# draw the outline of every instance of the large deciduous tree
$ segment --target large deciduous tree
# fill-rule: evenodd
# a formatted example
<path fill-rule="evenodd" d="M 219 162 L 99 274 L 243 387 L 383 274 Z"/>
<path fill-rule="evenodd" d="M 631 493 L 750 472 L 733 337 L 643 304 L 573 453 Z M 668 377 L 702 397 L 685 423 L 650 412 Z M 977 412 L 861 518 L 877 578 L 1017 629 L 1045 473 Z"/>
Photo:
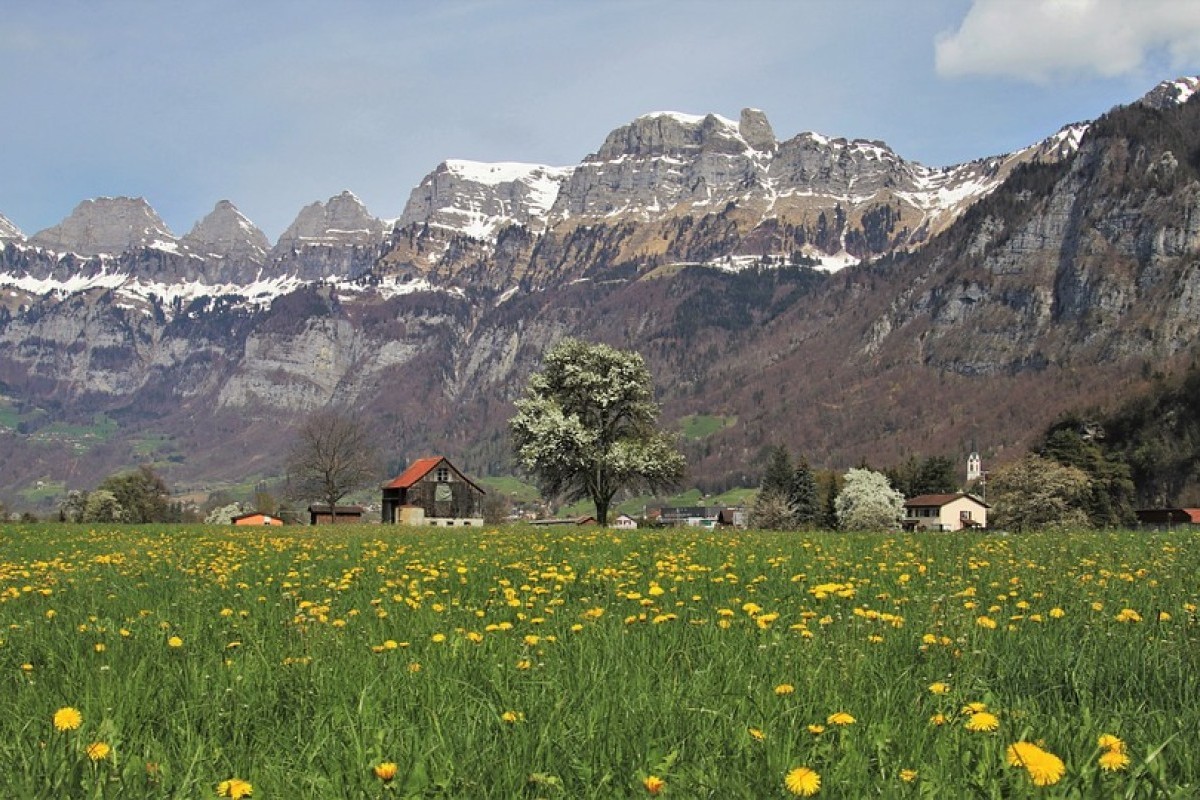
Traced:
<path fill-rule="evenodd" d="M 96 489 L 110 492 L 121 510 L 121 521 L 133 523 L 149 523 L 164 522 L 168 520 L 170 510 L 168 502 L 169 491 L 164 481 L 151 467 L 144 465 L 134 471 L 108 476 Z"/>
<path fill-rule="evenodd" d="M 1085 506 L 1091 487 L 1091 479 L 1084 471 L 1076 467 L 1063 465 L 1053 460 L 1030 454 L 1020 460 L 996 470 L 988 481 L 989 498 L 994 508 L 989 525 L 1019 532 L 1042 528 L 1065 528 L 1086 526 L 1089 522 Z"/>
<path fill-rule="evenodd" d="M 368 429 L 346 410 L 332 407 L 313 412 L 304 421 L 289 452 L 286 464 L 288 495 L 298 500 L 318 500 L 329 507 L 334 519 L 337 503 L 348 494 L 379 479 L 380 464 L 375 441 Z"/>
<path fill-rule="evenodd" d="M 676 486 L 685 473 L 685 461 L 673 437 L 657 429 L 658 405 L 652 400 L 652 379 L 642 357 L 637 353 L 567 338 L 546 354 L 542 371 L 531 375 L 523 398 L 516 402 L 517 413 L 509 422 L 516 458 L 523 469 L 533 477 L 543 495 L 573 500 L 591 499 L 600 525 L 606 524 L 610 505 L 619 491 L 629 488 L 653 493 Z"/>

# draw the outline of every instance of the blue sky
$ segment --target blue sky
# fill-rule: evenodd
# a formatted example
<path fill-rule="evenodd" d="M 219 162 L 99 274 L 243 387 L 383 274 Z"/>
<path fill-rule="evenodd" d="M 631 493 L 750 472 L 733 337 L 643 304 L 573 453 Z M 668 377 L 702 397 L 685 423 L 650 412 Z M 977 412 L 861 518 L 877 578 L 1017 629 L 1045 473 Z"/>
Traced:
<path fill-rule="evenodd" d="M 1200 3 L 1183 0 L 582 0 L 446 0 L 442 2 L 327 2 L 256 0 L 169 2 L 6 0 L 0 31 L 1 154 L 0 211 L 29 235 L 60 221 L 83 199 L 105 195 L 143 196 L 180 236 L 222 199 L 230 199 L 274 240 L 304 205 L 350 188 L 380 218 L 399 217 L 411 189 L 444 158 L 570 165 L 597 150 L 610 130 L 650 111 L 714 112 L 734 118 L 746 105 L 763 109 L 781 140 L 808 129 L 830 136 L 884 140 L 903 157 L 937 166 L 1010 151 L 1142 95 L 1162 79 L 1200 73 Z"/>

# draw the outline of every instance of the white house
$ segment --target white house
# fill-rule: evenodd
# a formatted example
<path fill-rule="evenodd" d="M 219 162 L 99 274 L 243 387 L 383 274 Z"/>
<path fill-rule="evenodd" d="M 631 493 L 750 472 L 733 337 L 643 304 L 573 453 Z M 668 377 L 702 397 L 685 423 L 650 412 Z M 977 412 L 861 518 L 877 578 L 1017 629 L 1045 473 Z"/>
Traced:
<path fill-rule="evenodd" d="M 636 529 L 638 526 L 637 522 L 631 516 L 624 514 L 619 514 L 614 520 L 611 525 L 612 528 L 625 529 Z"/>
<path fill-rule="evenodd" d="M 904 502 L 905 517 L 903 522 L 905 529 L 916 530 L 956 531 L 965 528 L 986 528 L 989 505 L 968 493 L 920 495 Z"/>

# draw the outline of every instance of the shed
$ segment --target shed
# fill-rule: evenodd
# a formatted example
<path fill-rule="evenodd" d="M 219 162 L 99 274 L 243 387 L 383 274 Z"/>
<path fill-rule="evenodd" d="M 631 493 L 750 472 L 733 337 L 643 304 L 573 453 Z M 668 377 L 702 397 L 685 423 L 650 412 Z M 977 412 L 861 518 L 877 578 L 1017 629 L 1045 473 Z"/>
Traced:
<path fill-rule="evenodd" d="M 310 524 L 315 525 L 337 523 L 356 523 L 361 522 L 364 511 L 363 507 L 358 505 L 335 506 L 332 514 L 328 504 L 309 505 Z"/>

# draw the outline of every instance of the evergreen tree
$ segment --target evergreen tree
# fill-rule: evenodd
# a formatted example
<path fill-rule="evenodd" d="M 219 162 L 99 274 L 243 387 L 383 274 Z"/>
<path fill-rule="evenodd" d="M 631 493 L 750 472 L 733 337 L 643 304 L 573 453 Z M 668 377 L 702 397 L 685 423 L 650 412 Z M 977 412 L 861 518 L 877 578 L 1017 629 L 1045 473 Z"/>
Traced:
<path fill-rule="evenodd" d="M 790 482 L 789 500 L 796 526 L 801 528 L 816 527 L 821 524 L 822 511 L 818 495 L 816 479 L 806 460 L 802 455 L 798 460 Z"/>
<path fill-rule="evenodd" d="M 793 476 L 793 471 L 788 450 L 785 446 L 779 445 L 770 448 L 767 457 L 767 465 L 760 486 L 760 492 L 785 495 L 790 494 Z"/>

